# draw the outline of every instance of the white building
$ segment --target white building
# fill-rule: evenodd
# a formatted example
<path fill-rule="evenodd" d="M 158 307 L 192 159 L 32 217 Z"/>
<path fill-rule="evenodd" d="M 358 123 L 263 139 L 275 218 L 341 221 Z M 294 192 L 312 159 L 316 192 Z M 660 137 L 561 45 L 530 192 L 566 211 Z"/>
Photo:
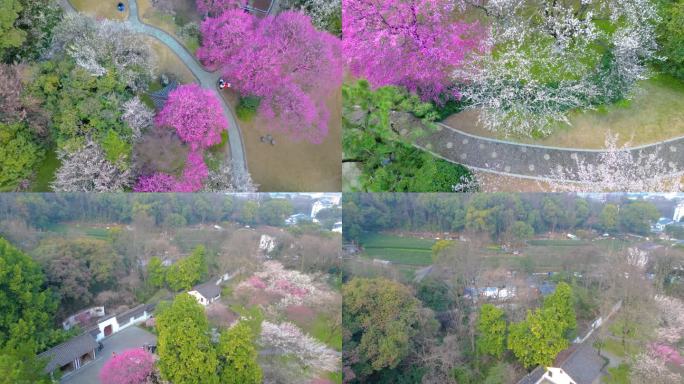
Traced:
<path fill-rule="evenodd" d="M 107 317 L 98 322 L 97 326 L 92 329 L 89 333 L 94 337 L 96 341 L 99 341 L 130 326 L 144 322 L 151 317 L 152 308 L 144 304 L 140 305 L 120 314 Z"/>
<path fill-rule="evenodd" d="M 223 276 L 217 278 L 213 278 L 206 282 L 195 286 L 187 293 L 192 296 L 197 300 L 199 304 L 206 306 L 220 299 L 221 293 L 221 284 L 226 281 L 233 277 L 225 273 Z"/>
<path fill-rule="evenodd" d="M 560 368 L 551 367 L 547 367 L 546 371 L 542 377 L 535 384 L 577 384 L 569 375 Z"/>
<path fill-rule="evenodd" d="M 323 198 L 325 199 L 316 200 L 312 206 L 310 218 L 315 219 L 318 213 L 319 212 L 324 209 L 328 209 L 333 207 L 336 205 L 331 199 Z"/>
<path fill-rule="evenodd" d="M 673 221 L 677 222 L 681 221 L 684 216 L 684 202 L 680 202 L 675 208 L 673 217 Z"/>
<path fill-rule="evenodd" d="M 335 222 L 331 230 L 333 232 L 342 233 L 342 222 Z"/>

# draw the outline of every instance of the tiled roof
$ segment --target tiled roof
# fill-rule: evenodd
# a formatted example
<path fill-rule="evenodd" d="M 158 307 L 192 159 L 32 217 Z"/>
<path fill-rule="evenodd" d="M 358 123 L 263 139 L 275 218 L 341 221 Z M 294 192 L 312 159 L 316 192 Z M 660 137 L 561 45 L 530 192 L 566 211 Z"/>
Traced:
<path fill-rule="evenodd" d="M 84 354 L 91 352 L 99 346 L 93 337 L 88 332 L 79 336 L 73 338 L 46 351 L 38 355 L 41 358 L 49 358 L 50 360 L 46 366 L 45 372 L 50 372 L 73 361 Z"/>
<path fill-rule="evenodd" d="M 153 102 L 157 110 L 161 110 L 165 104 L 168 98 L 168 94 L 172 91 L 178 87 L 178 83 L 175 81 L 171 81 L 168 85 L 161 89 L 155 92 L 149 93 L 149 95 Z"/>
<path fill-rule="evenodd" d="M 147 305 L 142 304 L 127 311 L 117 315 L 116 316 L 117 323 L 121 325 L 129 322 L 131 318 L 137 318 L 141 316 L 146 310 L 150 312 Z"/>
<path fill-rule="evenodd" d="M 210 299 L 220 295 L 221 289 L 220 285 L 215 284 L 218 278 L 213 278 L 209 280 L 209 281 L 199 285 L 194 286 L 191 290 L 197 291 L 203 296 L 208 299 Z"/>

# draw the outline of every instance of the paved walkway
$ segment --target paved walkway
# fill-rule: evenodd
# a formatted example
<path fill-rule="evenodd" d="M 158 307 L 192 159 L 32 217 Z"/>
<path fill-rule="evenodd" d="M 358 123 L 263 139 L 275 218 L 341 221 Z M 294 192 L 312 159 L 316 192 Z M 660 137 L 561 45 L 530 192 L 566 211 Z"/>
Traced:
<path fill-rule="evenodd" d="M 217 82 L 221 75 L 220 71 L 210 72 L 205 70 L 192 54 L 179 42 L 172 36 L 164 31 L 148 24 L 143 23 L 140 19 L 136 0 L 128 0 L 129 14 L 127 22 L 134 31 L 154 38 L 161 42 L 174 52 L 193 74 L 201 86 L 210 90 L 220 99 L 224 115 L 228 123 L 229 145 L 226 153 L 226 157 L 230 157 L 234 168 L 247 171 L 247 165 L 245 151 L 241 133 L 236 119 L 226 100 L 219 91 Z M 59 0 L 60 5 L 68 12 L 77 12 L 68 0 Z M 115 6 L 114 1 L 111 6 Z"/>
<path fill-rule="evenodd" d="M 156 336 L 136 326 L 131 326 L 103 340 L 102 343 L 104 347 L 102 351 L 97 352 L 97 359 L 68 375 L 61 380 L 61 384 L 86 384 L 99 383 L 98 374 L 104 365 L 111 357 L 113 352 L 120 353 L 125 350 L 129 349 L 142 347 L 144 343 L 156 345 Z"/>
<path fill-rule="evenodd" d="M 595 164 L 603 150 L 594 150 L 543 146 L 523 144 L 475 136 L 438 122 L 437 130 L 417 139 L 414 145 L 446 160 L 464 165 L 476 170 L 538 180 L 549 180 L 553 170 L 559 166 L 574 173 L 577 169 L 575 157 L 579 156 L 588 164 Z M 684 170 L 684 136 L 660 143 L 629 148 L 637 158 L 639 150 L 648 155 L 656 154 L 668 164 L 674 164 L 678 170 Z M 395 113 L 392 119 L 397 127 L 409 127 L 423 124 L 418 119 L 403 113 Z M 402 135 L 411 132 L 400 128 Z"/>

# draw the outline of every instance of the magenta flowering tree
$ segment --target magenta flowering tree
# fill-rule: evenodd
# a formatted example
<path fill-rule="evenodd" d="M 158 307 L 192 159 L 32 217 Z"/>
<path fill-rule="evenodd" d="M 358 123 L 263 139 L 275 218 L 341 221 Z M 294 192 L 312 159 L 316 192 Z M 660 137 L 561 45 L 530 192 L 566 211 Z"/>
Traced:
<path fill-rule="evenodd" d="M 343 2 L 342 14 L 343 24 L 343 49 L 352 73 L 357 76 L 365 77 L 373 87 L 396 85 L 405 87 L 410 91 L 418 93 L 424 100 L 439 100 L 439 96 L 451 98 L 460 96 L 453 85 L 452 71 L 461 64 L 464 58 L 469 52 L 480 48 L 484 30 L 478 23 L 469 23 L 455 20 L 453 16 L 457 9 L 456 2 L 448 0 L 350 0 Z"/>
<path fill-rule="evenodd" d="M 140 177 L 134 188 L 134 192 L 195 192 L 200 191 L 203 187 L 204 182 L 208 176 L 208 168 L 205 163 L 201 152 L 197 151 L 191 151 L 188 155 L 183 173 L 181 177 L 177 179 L 172 175 L 161 172 L 154 173 L 154 174 Z"/>
<path fill-rule="evenodd" d="M 302 13 L 289 11 L 260 19 L 239 10 L 229 10 L 214 18 L 208 18 L 201 24 L 202 45 L 197 52 L 199 59 L 208 67 L 221 69 L 224 75 L 241 94 L 260 97 L 259 114 L 269 121 L 274 128 L 286 133 L 295 140 L 307 140 L 313 143 L 320 143 L 327 136 L 329 113 L 325 100 L 341 86 L 343 74 L 340 40 L 330 34 L 317 30 L 311 23 L 310 18 Z"/>
<path fill-rule="evenodd" d="M 102 368 L 99 374 L 99 379 L 102 384 L 140 384 L 146 382 L 146 380 L 154 371 L 154 357 L 149 353 L 141 349 L 128 349 L 108 360 Z"/>
<path fill-rule="evenodd" d="M 198 149 L 210 147 L 221 142 L 221 131 L 228 128 L 221 107 L 220 102 L 212 91 L 202 88 L 196 84 L 188 84 L 180 86 L 169 93 L 168 99 L 164 107 L 158 114 L 155 120 L 156 126 L 166 126 L 174 128 L 182 141 L 188 143 L 193 151 Z"/>

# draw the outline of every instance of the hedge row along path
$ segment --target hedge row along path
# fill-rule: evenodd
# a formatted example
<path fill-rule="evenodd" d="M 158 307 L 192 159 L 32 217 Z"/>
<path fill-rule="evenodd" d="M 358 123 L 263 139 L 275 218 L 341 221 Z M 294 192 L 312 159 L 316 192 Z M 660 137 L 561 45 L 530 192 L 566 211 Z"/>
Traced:
<path fill-rule="evenodd" d="M 164 31 L 148 24 L 142 22 L 139 17 L 138 9 L 136 0 L 128 0 L 129 14 L 128 19 L 126 22 L 133 31 L 152 37 L 168 47 L 189 69 L 202 87 L 211 90 L 221 101 L 224 116 L 228 124 L 229 145 L 226 152 L 226 160 L 231 160 L 233 169 L 240 169 L 247 171 L 247 165 L 245 151 L 241 132 L 236 119 L 226 100 L 218 89 L 218 81 L 221 76 L 220 70 L 212 72 L 206 71 L 193 55 L 179 42 L 175 38 Z M 67 12 L 78 12 L 68 0 L 59 0 L 61 7 Z M 112 6 L 116 6 L 113 2 Z"/>
<path fill-rule="evenodd" d="M 415 146 L 448 161 L 464 165 L 475 170 L 541 181 L 550 181 L 552 172 L 560 166 L 567 171 L 576 172 L 577 168 L 576 158 L 584 159 L 585 164 L 596 164 L 603 150 L 544 146 L 518 143 L 477 136 L 463 132 L 453 127 L 438 122 L 435 130 L 426 129 L 429 133 L 413 141 Z M 635 159 L 640 151 L 647 155 L 655 154 L 667 164 L 673 164 L 679 172 L 684 171 L 684 136 L 657 143 L 629 148 Z M 417 126 L 426 127 L 419 119 L 395 111 L 392 118 L 403 136 L 411 131 L 404 127 Z"/>

